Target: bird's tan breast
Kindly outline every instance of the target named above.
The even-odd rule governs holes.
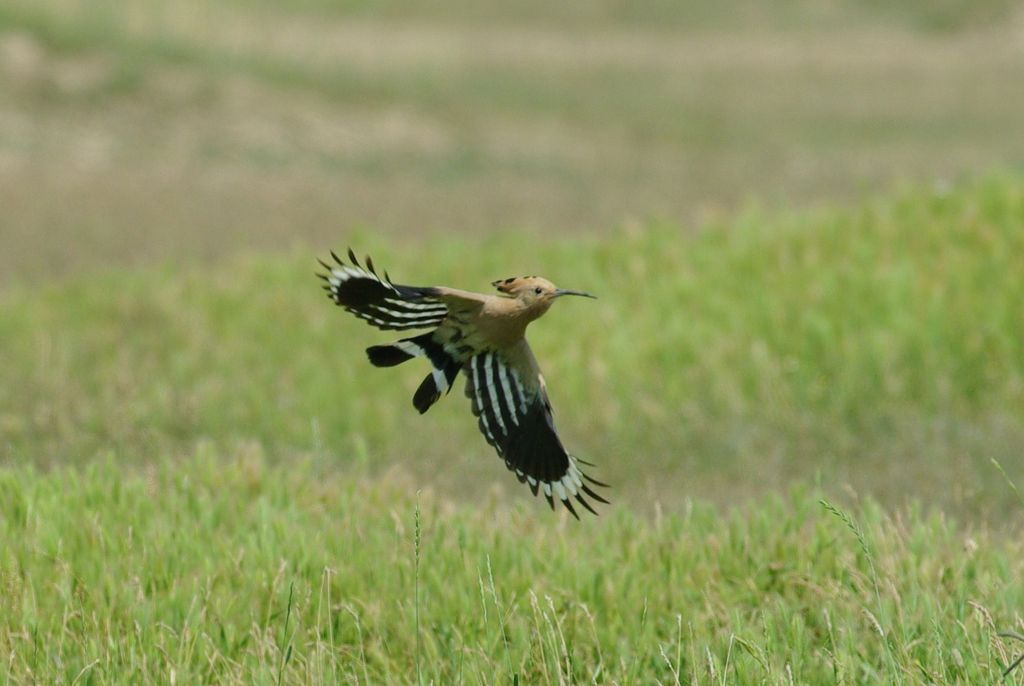
[[[500,350],[510,348],[523,339],[526,328],[530,320],[528,314],[519,301],[506,298],[493,298],[482,307],[477,317],[476,326],[482,337],[493,348]]]
[[[528,322],[516,301],[505,298],[491,298],[476,307],[468,308],[450,307],[449,315],[438,329],[438,335],[442,343],[455,350],[461,359],[467,359],[475,353],[487,350],[507,350],[513,348],[523,337]]]

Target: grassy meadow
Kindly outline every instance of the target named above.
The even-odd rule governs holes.
[[[1024,684],[1024,666],[1004,674],[1024,651],[1024,174],[1023,15],[1007,0],[880,3],[860,0],[698,3],[413,2],[5,0],[0,14],[0,684],[459,684]],[[320,291],[314,258],[350,245],[405,283],[479,289],[506,275],[539,274],[600,299],[561,301],[530,332],[565,443],[611,485],[612,505],[578,522],[529,495],[480,438],[460,386],[421,418],[410,402],[426,368],[372,369],[362,349],[393,339],[342,313]]]
[[[580,523],[530,497],[489,453],[457,392],[423,418],[408,403],[423,369],[375,370],[364,361],[361,347],[387,336],[346,318],[320,295],[308,255],[238,257],[215,268],[118,271],[5,292],[0,330],[7,352],[0,381],[5,454],[2,478],[0,647],[10,683],[366,683],[422,681],[429,683],[994,683],[1020,648],[998,633],[1022,629],[1020,516],[1024,401],[1024,357],[1018,333],[1024,286],[1024,178],[1003,176],[947,192],[911,192],[851,210],[747,216],[694,234],[665,227],[635,227],[610,238],[550,241],[540,254],[521,254],[509,238],[479,263],[462,259],[472,240],[388,250],[388,270],[430,283],[434,272],[468,285],[527,266],[599,293],[600,301],[562,303],[532,329],[565,438],[613,487],[614,506]]]
[[[1024,301],[1024,184],[1017,176],[1000,176],[948,192],[914,191],[866,204],[864,208],[771,215],[755,211],[695,233],[666,226],[633,226],[607,237],[548,239],[541,248],[522,245],[516,235],[444,239],[413,247],[389,245],[367,233],[349,238],[401,281],[416,284],[452,283],[486,290],[491,280],[510,274],[541,272],[561,284],[598,293],[599,301],[563,301],[531,329],[531,341],[543,366],[563,435],[581,456],[599,464],[598,478],[616,483],[616,499],[648,512],[654,500],[677,509],[689,494],[726,503],[803,481],[851,489],[897,506],[916,498],[951,511],[996,520],[1013,515],[1014,497],[992,460],[1012,475],[1024,472],[1024,351],[1019,333]],[[463,501],[482,499],[481,482],[523,496],[482,442],[459,388],[423,418],[412,411],[411,396],[427,370],[414,364],[386,371],[369,367],[362,349],[400,336],[374,330],[331,305],[317,286],[315,252],[305,250],[281,256],[251,255],[185,270],[168,265],[57,280],[49,285],[8,289],[1,297],[6,355],[0,378],[5,453],[13,463],[82,464],[112,452],[121,464],[143,466],[155,457],[191,454],[199,443],[229,452],[253,443],[274,462],[313,453],[339,465],[363,462],[378,472],[397,464]]]
[[[1001,681],[1000,674],[1021,650],[1018,642],[998,634],[1020,628],[1024,551],[1019,537],[1005,538],[979,530],[967,534],[943,516],[915,509],[893,518],[871,502],[859,504],[855,520],[819,501],[821,493],[799,489],[727,513],[697,504],[680,514],[641,519],[621,506],[586,524],[536,513],[533,508],[468,508],[423,492],[417,500],[415,483],[399,474],[368,480],[360,472],[301,463],[273,467],[252,450],[232,455],[203,449],[191,460],[158,463],[130,473],[110,458],[81,470],[14,467],[0,472],[0,530],[8,544],[0,561],[0,639],[6,683],[187,684],[483,683],[948,684],[1022,683],[1020,673]]]

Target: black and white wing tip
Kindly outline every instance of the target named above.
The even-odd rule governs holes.
[[[365,259],[366,266],[362,266],[350,247],[347,253],[349,263],[344,262],[333,250],[330,254],[335,264],[317,260],[326,272],[315,274],[325,282],[322,287],[332,301],[354,315],[383,330],[400,330],[435,327],[447,316],[447,308],[443,303],[429,295],[429,289],[395,285],[385,271],[382,277],[378,274],[372,260],[368,255]]]
[[[574,499],[584,508],[596,516],[597,512],[587,500],[587,497],[604,504],[611,504],[589,486],[611,488],[608,484],[595,480],[580,469],[579,464],[590,464],[569,455],[569,466],[561,478],[551,481],[539,480],[526,474],[521,470],[514,467],[510,462],[506,461],[506,466],[515,473],[520,482],[528,484],[533,494],[543,493],[550,507],[554,510],[556,498],[578,521],[579,517],[572,503]]]
[[[534,494],[543,493],[552,509],[556,499],[578,519],[573,500],[592,513],[597,515],[587,498],[603,503],[609,503],[590,486],[603,487],[608,485],[592,479],[579,468],[586,463],[568,454],[556,431],[546,393],[542,384],[527,385],[517,370],[508,364],[502,355],[494,351],[483,351],[465,363],[464,372],[467,378],[466,393],[471,400],[473,413],[478,419],[478,427],[489,444],[493,446],[509,470],[515,474],[520,482],[528,484]]]
[[[317,261],[325,271],[324,273],[316,272],[316,276],[325,282],[323,287],[330,297],[341,305],[338,298],[342,285],[352,281],[367,281],[375,283],[387,290],[392,291],[395,296],[399,295],[398,289],[385,274],[383,278],[377,273],[371,257],[368,254],[365,258],[366,264],[365,268],[361,265],[353,250],[349,248],[347,253],[350,263],[349,265],[332,250],[330,254],[335,264],[330,264],[326,261],[318,258]]]

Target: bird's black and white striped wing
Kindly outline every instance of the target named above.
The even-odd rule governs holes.
[[[466,393],[472,402],[472,412],[477,416],[480,431],[521,482],[527,483],[535,495],[542,491],[552,508],[556,498],[576,517],[573,498],[589,511],[596,514],[585,496],[603,503],[608,502],[589,487],[588,482],[596,486],[606,486],[583,473],[580,468],[581,461],[568,454],[555,429],[551,408],[541,379],[527,381],[495,351],[478,353],[466,362],[463,370],[467,378]]]
[[[433,289],[398,285],[392,283],[386,272],[383,277],[377,274],[371,259],[367,256],[365,269],[358,261],[350,248],[348,255],[351,264],[346,264],[334,252],[330,253],[336,264],[332,265],[320,260],[327,273],[317,274],[325,282],[323,286],[329,298],[349,312],[383,330],[405,330],[435,327],[444,320],[448,312],[447,306],[433,294]]]

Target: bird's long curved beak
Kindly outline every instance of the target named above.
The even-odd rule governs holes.
[[[596,296],[589,293],[580,291],[565,289],[557,289],[555,292],[555,296],[558,297],[568,295],[578,296],[596,299]]]

